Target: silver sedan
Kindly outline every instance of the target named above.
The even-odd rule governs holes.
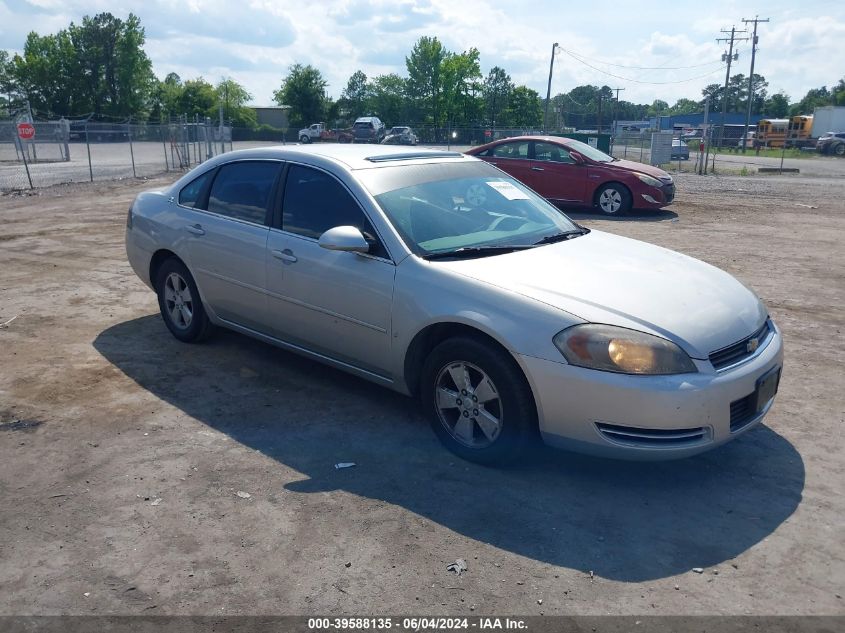
[[[773,404],[782,368],[782,335],[755,294],[728,273],[673,251],[579,226],[530,189],[487,163],[458,153],[383,147],[325,145],[268,148],[227,153],[201,165],[164,190],[141,193],[128,211],[126,250],[133,269],[157,294],[164,323],[178,340],[194,344],[222,326],[307,356],[422,400],[436,434],[448,448],[465,459],[498,464],[522,456],[535,439],[581,451],[637,459],[668,459],[694,454],[730,441],[760,422]]]

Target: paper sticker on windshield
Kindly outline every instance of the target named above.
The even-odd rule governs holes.
[[[495,190],[507,199],[510,200],[514,200],[529,199],[528,195],[513,185],[512,183],[504,181],[488,181],[485,183]]]

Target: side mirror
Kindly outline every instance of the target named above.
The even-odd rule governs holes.
[[[583,156],[578,152],[573,150],[569,151],[570,156],[575,162],[577,164],[584,164],[585,160]]]
[[[328,230],[321,235],[318,241],[319,246],[328,250],[362,253],[369,252],[370,247],[366,240],[358,228],[351,226],[338,226]]]

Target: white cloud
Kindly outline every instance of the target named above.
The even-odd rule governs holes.
[[[708,4],[659,1],[633,3],[599,0],[579,4],[548,0],[517,3],[510,0],[319,0],[307,4],[260,0],[243,0],[237,4],[222,0],[152,0],[142,3],[99,0],[34,0],[13,3],[0,0],[0,47],[20,51],[28,30],[51,34],[84,16],[107,10],[122,18],[131,11],[140,16],[148,37],[147,50],[159,77],[177,71],[184,79],[202,75],[212,82],[226,75],[244,84],[258,103],[268,104],[291,63],[315,65],[328,81],[330,95],[339,96],[349,76],[359,68],[369,76],[392,72],[405,75],[405,59],[420,36],[437,36],[449,50],[459,52],[476,46],[480,52],[483,72],[496,65],[503,67],[517,84],[525,84],[545,95],[552,43],[556,41],[584,61],[560,52],[556,58],[552,87],[553,94],[587,83],[625,88],[620,98],[645,104],[659,98],[671,103],[682,97],[698,99],[705,84],[722,82],[720,30],[752,17],[747,1],[713,0]],[[768,0],[759,10],[772,20],[759,26],[760,44],[756,69],[769,80],[769,93],[783,89],[796,101],[810,88],[834,84],[842,75],[842,43],[845,39],[845,4],[838,0],[807,0],[797,9],[792,0]],[[739,43],[740,58],[731,73],[748,73],[750,46]]]

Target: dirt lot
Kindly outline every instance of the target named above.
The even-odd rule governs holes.
[[[765,424],[719,450],[686,461],[658,464],[620,463],[547,450],[528,465],[497,471],[464,463],[442,449],[411,400],[233,333],[220,333],[206,345],[188,346],[175,342],[159,319],[154,295],[132,274],[123,254],[125,212],[135,192],[167,180],[67,186],[41,191],[38,196],[0,196],[0,324],[18,316],[0,331],[0,614],[397,614],[845,614],[845,492],[843,327],[845,323],[845,179],[680,177],[678,201],[666,212],[611,221],[575,212],[576,221],[676,249],[726,269],[757,290],[786,336],[786,359],[779,397]],[[460,556],[470,568],[458,578],[445,567]],[[335,470],[341,461],[357,462],[357,468]]]

